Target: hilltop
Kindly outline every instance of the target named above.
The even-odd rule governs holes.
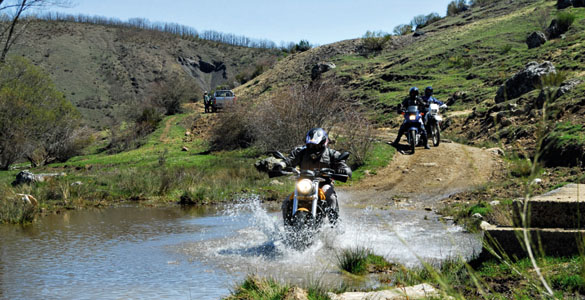
[[[176,35],[159,31],[120,26],[115,26],[59,21],[32,20],[27,26],[12,50],[12,54],[25,57],[49,73],[57,88],[64,93],[68,100],[75,104],[91,126],[99,128],[110,124],[113,118],[124,120],[124,110],[148,98],[151,85],[158,81],[181,80],[188,82],[194,86],[193,99],[201,99],[203,90],[211,90],[220,85],[235,85],[238,74],[251,73],[258,67],[269,68],[279,56],[279,52],[274,50],[235,46],[212,41],[193,38],[182,38]]]

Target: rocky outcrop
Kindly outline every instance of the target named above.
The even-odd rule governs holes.
[[[542,77],[548,74],[557,72],[555,68],[551,62],[547,61],[541,63],[531,62],[526,65],[525,69],[517,73],[511,78],[506,81],[498,90],[495,99],[496,104],[507,100],[516,98],[535,89],[540,82]]]
[[[332,293],[328,293],[329,298],[333,300],[360,300],[375,299],[379,300],[418,299],[438,298],[442,295],[429,284],[424,283],[415,286],[398,288],[373,292],[348,292],[337,295]]]
[[[28,170],[25,170],[20,172],[16,175],[16,179],[12,183],[13,186],[15,186],[23,184],[30,184],[39,182],[43,182],[50,178],[66,176],[66,174],[64,173],[58,173],[38,174],[34,174]]]
[[[543,32],[537,31],[538,32],[534,32],[528,36],[526,43],[527,43],[529,49],[540,47],[541,45],[545,44],[547,40],[546,36]]]
[[[473,100],[473,99],[469,94],[468,92],[464,91],[457,91],[450,97],[448,99],[446,103],[449,107],[450,106],[456,103],[464,102],[469,102]]]
[[[583,82],[578,79],[571,79],[563,82],[559,88],[551,88],[543,89],[540,93],[535,103],[535,108],[541,109],[546,101],[551,102],[566,94],[577,86]]]
[[[557,9],[563,9],[569,7],[573,5],[573,0],[557,0],[557,5],[556,3]]]
[[[311,76],[312,80],[315,80],[321,77],[321,73],[322,74],[336,68],[336,64],[329,62],[321,62],[312,67]]]
[[[546,34],[548,38],[549,39],[553,39],[561,37],[563,34],[567,32],[569,28],[568,25],[560,23],[556,19],[551,22],[550,26],[546,29]]]

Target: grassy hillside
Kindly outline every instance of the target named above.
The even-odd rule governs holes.
[[[564,37],[549,41],[540,48],[528,49],[525,42],[528,35],[535,31],[543,31],[558,14],[554,1],[498,1],[483,7],[475,7],[468,11],[452,17],[447,17],[424,28],[424,36],[395,36],[386,43],[382,51],[369,51],[364,48],[363,40],[346,41],[320,47],[279,62],[273,69],[257,78],[255,82],[239,87],[238,93],[267,96],[275,89],[299,82],[311,82],[310,70],[317,61],[331,61],[338,67],[322,75],[324,79],[343,90],[346,96],[362,104],[371,114],[371,118],[381,126],[398,125],[401,119],[395,114],[395,107],[406,95],[409,88],[415,85],[422,89],[431,84],[435,89],[436,97],[446,102],[456,93],[465,96],[454,99],[450,110],[461,111],[445,123],[448,134],[463,141],[475,144],[495,143],[502,140],[506,143],[515,142],[519,137],[514,135],[502,136],[502,125],[486,127],[485,119],[493,118],[494,98],[497,90],[502,83],[524,67],[528,62],[549,60],[570,79],[585,79],[585,47],[581,46],[585,38],[585,8],[569,8],[561,11],[575,15],[575,21]],[[585,99],[582,83],[573,92],[556,100],[556,107],[562,109],[571,103],[579,103]],[[528,125],[532,121],[522,115],[510,115],[512,125],[529,128],[523,142],[530,144],[534,142],[534,128]],[[520,109],[527,108],[526,115],[530,114],[529,107],[539,94],[534,92],[510,101]],[[582,108],[565,113],[563,119],[584,123]],[[282,69],[295,70],[295,76],[282,74]]]
[[[167,33],[126,27],[106,26],[81,23],[49,21],[32,21],[25,29],[12,50],[12,54],[26,57],[49,73],[59,90],[63,91],[68,99],[76,105],[92,126],[108,125],[112,118],[118,117],[122,118],[127,108],[147,99],[153,82],[181,79],[195,86],[194,99],[201,99],[203,90],[211,90],[220,85],[234,85],[238,74],[255,71],[257,64],[269,68],[279,56],[277,51],[233,46],[205,40],[183,39]]]

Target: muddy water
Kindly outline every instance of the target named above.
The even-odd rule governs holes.
[[[278,212],[268,212],[252,197],[218,210],[184,210],[180,208],[155,208],[125,207],[96,210],[74,211],[42,218],[34,226],[0,226],[0,299],[217,299],[228,294],[234,283],[250,273],[273,276],[289,282],[302,283],[319,282],[330,285],[350,284],[360,287],[375,287],[375,280],[353,282],[339,273],[335,267],[335,253],[344,248],[364,246],[392,261],[414,266],[420,264],[420,260],[438,262],[452,256],[469,257],[480,249],[479,237],[464,232],[460,227],[439,222],[436,215],[425,211],[358,209],[342,208],[342,223],[337,229],[325,228],[312,246],[304,251],[293,251],[283,243],[282,222]]]

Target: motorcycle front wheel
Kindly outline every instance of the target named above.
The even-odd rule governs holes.
[[[409,130],[409,139],[411,151],[412,154],[416,153],[415,152],[415,148],[417,143],[416,138],[416,132],[415,130],[411,130],[410,132]]]
[[[433,144],[434,147],[438,147],[440,143],[440,129],[438,125],[439,124],[432,124],[431,127],[431,132]]]

